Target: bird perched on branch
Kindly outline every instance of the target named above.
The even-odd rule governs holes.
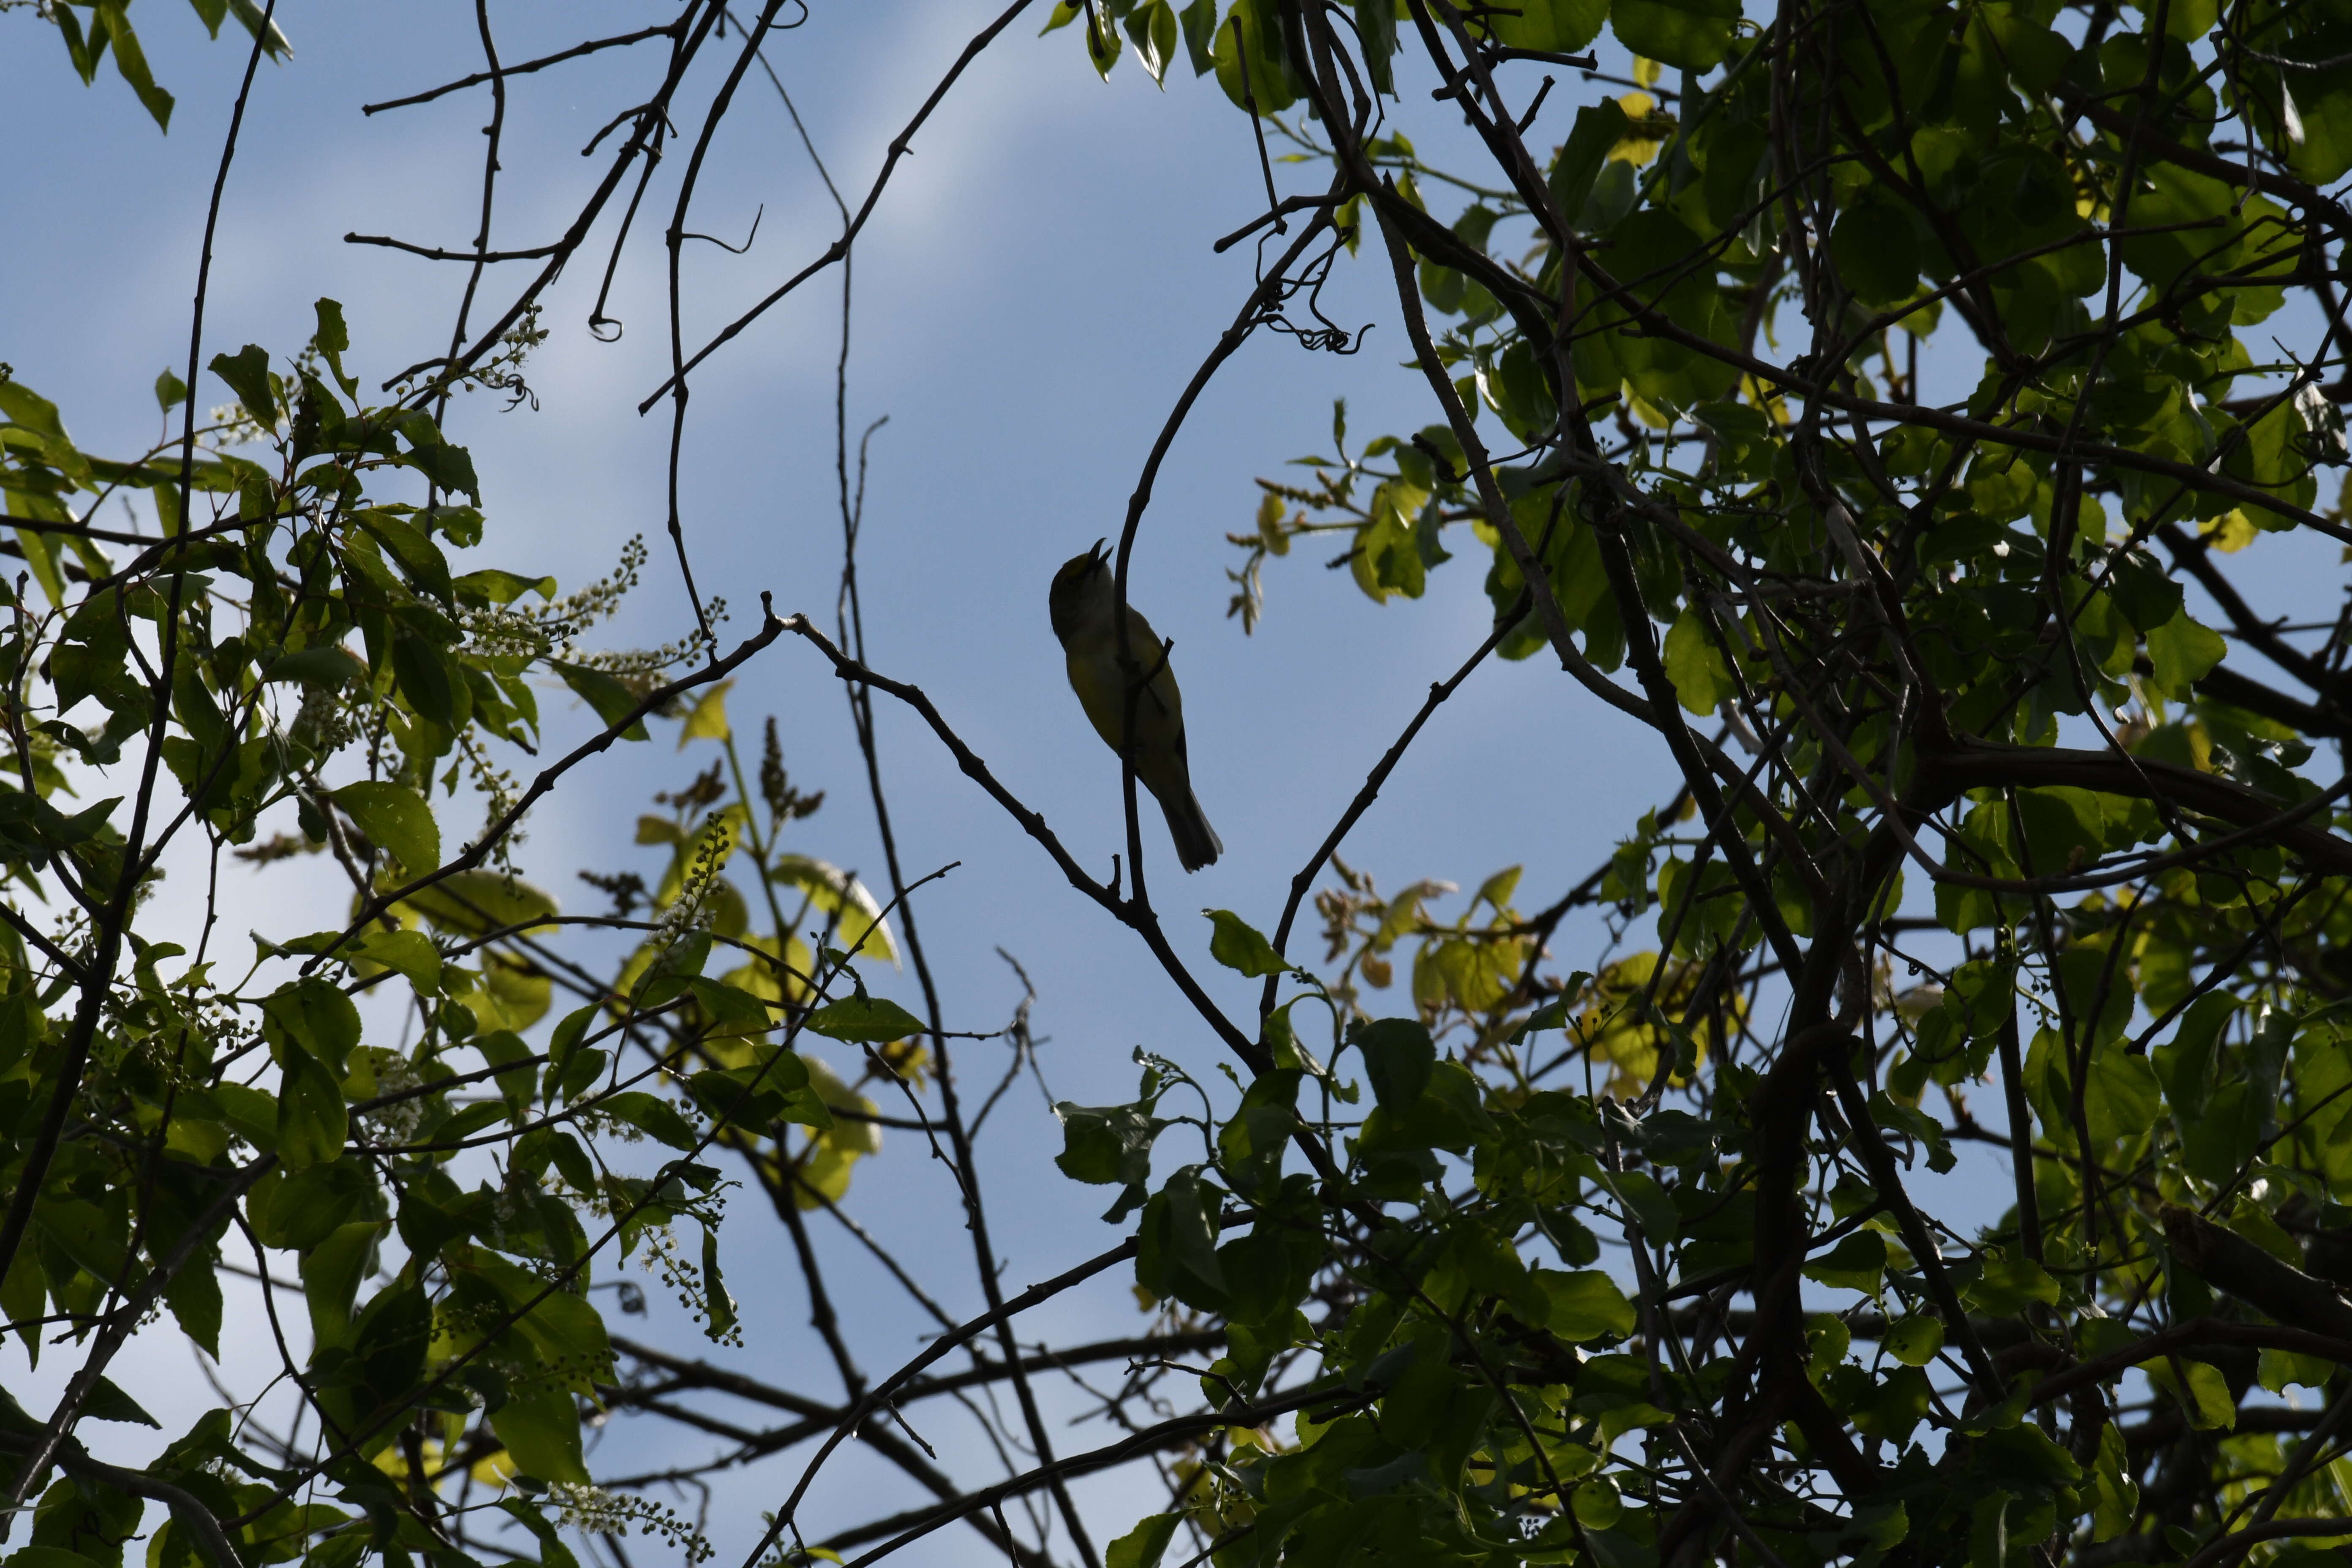
[[[1180,691],[1168,659],[1169,647],[1131,605],[1126,609],[1127,660],[1122,671],[1114,579],[1103,540],[1066,563],[1056,573],[1048,596],[1052,626],[1066,651],[1068,678],[1097,734],[1116,752],[1130,754],[1124,734],[1132,693],[1133,737],[1131,754],[1136,776],[1161,805],[1181,868],[1190,872],[1214,863],[1223,848],[1191,786]]]

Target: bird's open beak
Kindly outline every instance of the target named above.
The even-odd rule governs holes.
[[[1098,566],[1108,560],[1108,552],[1107,547],[1108,542],[1105,538],[1097,540],[1090,553],[1092,558]]]

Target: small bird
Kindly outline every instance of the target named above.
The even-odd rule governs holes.
[[[1127,609],[1128,668],[1123,678],[1115,615],[1118,598],[1103,540],[1092,549],[1066,562],[1056,574],[1048,596],[1052,628],[1066,650],[1067,676],[1096,731],[1115,752],[1127,752],[1122,734],[1131,689],[1135,688],[1133,764],[1137,777],[1162,805],[1181,866],[1189,873],[1214,863],[1223,848],[1191,786],[1180,692],[1163,643],[1131,604]]]

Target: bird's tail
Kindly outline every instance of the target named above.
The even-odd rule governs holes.
[[[1154,790],[1160,801],[1181,867],[1188,873],[1213,864],[1222,854],[1223,845],[1188,783],[1164,793]]]

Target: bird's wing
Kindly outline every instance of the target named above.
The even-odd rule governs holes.
[[[1138,744],[1142,756],[1171,755],[1181,774],[1186,762],[1181,696],[1163,647],[1142,615],[1130,610],[1128,625],[1130,668],[1150,675],[1136,700],[1133,719]],[[1129,693],[1114,637],[1083,636],[1071,638],[1066,645],[1067,677],[1099,736],[1115,751],[1120,749]]]
[[[1170,659],[1161,641],[1141,612],[1129,606],[1128,624],[1130,656],[1150,676],[1145,698],[1174,724],[1177,748],[1182,749],[1181,699]],[[1147,732],[1152,726],[1143,723]]]

